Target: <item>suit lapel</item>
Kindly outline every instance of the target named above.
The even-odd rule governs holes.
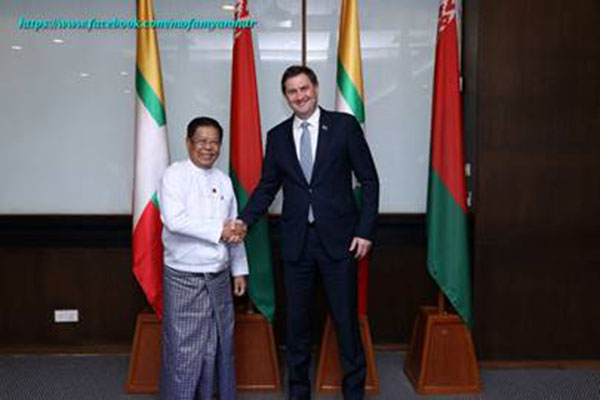
[[[316,151],[316,155],[311,178],[311,182],[315,182],[320,172],[322,172],[326,164],[328,151],[332,138],[332,132],[329,131],[333,128],[329,124],[328,112],[320,107],[319,133]]]

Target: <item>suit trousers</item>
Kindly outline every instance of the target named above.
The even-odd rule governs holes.
[[[344,373],[342,387],[345,400],[356,400],[364,398],[364,387],[366,375],[365,357],[361,342],[357,314],[357,264],[349,251],[347,259],[332,259],[325,250],[316,228],[312,225],[308,228],[301,256],[296,262],[284,261],[284,275],[286,299],[286,308],[287,350],[286,359],[288,370],[289,398],[306,400],[310,399],[311,391],[309,376],[310,355],[312,340],[312,327],[313,307],[317,277],[320,277],[325,291],[338,339],[341,365]]]

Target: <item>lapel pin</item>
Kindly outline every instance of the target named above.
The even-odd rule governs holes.
[[[325,131],[328,130],[328,126],[326,125],[322,125],[322,129]]]

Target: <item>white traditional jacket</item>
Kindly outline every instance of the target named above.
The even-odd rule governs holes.
[[[222,271],[230,266],[232,276],[248,275],[248,266],[244,244],[230,245],[220,240],[225,219],[234,220],[237,216],[237,205],[231,181],[225,173],[215,167],[206,169],[196,166],[190,159],[176,162],[167,168],[162,179],[159,191],[159,202],[163,227],[162,240],[163,238],[165,264],[174,269],[191,272],[213,273]]]

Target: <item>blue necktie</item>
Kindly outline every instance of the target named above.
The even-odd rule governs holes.
[[[308,128],[309,123],[306,121],[301,122],[302,133],[300,139],[300,164],[307,181],[310,183],[311,179],[312,172],[313,166],[313,159],[311,147],[311,143],[310,134]],[[309,205],[308,220],[311,224],[314,220],[314,217],[312,207],[313,206]]]

